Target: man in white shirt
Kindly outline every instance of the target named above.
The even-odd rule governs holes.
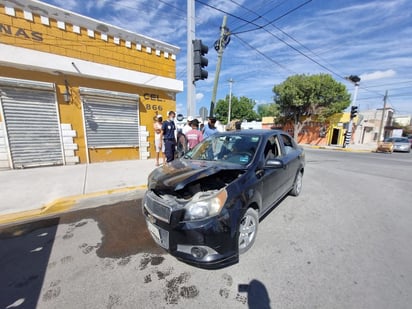
[[[187,123],[183,126],[182,131],[182,133],[186,135],[186,133],[192,129],[191,124],[192,120],[193,122],[193,118],[192,116],[188,116],[187,119]]]

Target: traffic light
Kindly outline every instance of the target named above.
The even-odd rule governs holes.
[[[352,119],[356,117],[358,113],[358,106],[351,106],[350,118]]]
[[[208,46],[202,44],[202,41],[198,39],[194,40],[193,41],[193,57],[194,69],[193,67],[194,73],[194,81],[207,79],[208,75],[208,71],[204,70],[204,69],[208,64],[208,60],[205,56],[208,52]]]

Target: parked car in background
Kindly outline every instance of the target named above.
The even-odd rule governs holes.
[[[394,144],[392,142],[388,142],[384,141],[383,142],[379,142],[377,147],[376,152],[392,153],[393,152]]]
[[[411,150],[411,145],[407,137],[389,137],[384,140],[385,143],[392,143],[393,145],[393,151],[400,152],[410,152]]]
[[[412,149],[412,134],[410,134],[409,136],[408,134],[408,139],[410,143]]]
[[[259,220],[284,197],[289,194],[296,196],[300,195],[305,164],[305,152],[287,133],[277,130],[245,130],[217,133],[205,139],[182,157],[154,170],[148,177],[148,188],[143,201],[143,210],[148,228],[154,240],[176,258],[194,266],[211,269],[224,267],[238,262],[240,253],[246,252],[254,244],[258,230]]]

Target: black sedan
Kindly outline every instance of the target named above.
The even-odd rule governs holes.
[[[305,153],[287,133],[277,130],[245,130],[219,133],[210,136],[181,158],[154,170],[148,177],[148,189],[144,197],[143,210],[149,231],[157,243],[178,259],[195,266],[212,269],[224,267],[238,262],[240,253],[245,252],[253,246],[258,230],[259,219],[288,194],[296,196],[301,193],[305,161]]]

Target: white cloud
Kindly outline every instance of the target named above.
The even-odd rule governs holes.
[[[200,102],[204,97],[204,94],[202,93],[196,93],[196,102]]]
[[[363,78],[359,96],[363,104],[374,106],[382,101],[379,94],[388,89],[392,95],[391,100],[398,109],[411,111],[412,92],[408,89],[396,89],[396,83],[412,80],[412,13],[410,9],[410,0],[380,0],[314,1],[274,23],[277,28],[269,26],[259,30],[254,25],[246,23],[257,18],[254,23],[258,25],[265,25],[264,19],[273,20],[293,7],[295,1],[284,1],[278,6],[277,1],[255,0],[204,0],[196,3],[196,37],[201,39],[209,46],[208,65],[209,78],[197,84],[196,103],[209,106],[218,56],[212,45],[219,36],[224,11],[228,13],[227,25],[232,32],[252,29],[256,31],[231,36],[231,41],[224,53],[217,92],[217,100],[224,98],[229,92],[228,79],[234,78],[233,94],[237,96],[245,96],[260,102],[271,102],[273,98],[272,86],[280,83],[293,74],[310,74],[325,73],[332,74],[336,80],[346,83],[343,77],[354,74]],[[182,48],[176,62],[176,75],[186,83],[186,43],[187,36],[186,1],[180,0],[89,0],[42,0],[73,11],[171,44]],[[177,94],[177,101],[186,102],[186,91]],[[178,108],[183,114],[187,104],[178,103]],[[374,87],[376,94],[366,91],[366,87]],[[373,83],[378,80],[382,89]],[[282,28],[284,33],[277,29]]]
[[[382,71],[374,71],[376,72],[362,74],[360,77],[362,81],[368,81],[381,79],[395,76],[396,75],[396,71],[389,69],[390,70]]]

